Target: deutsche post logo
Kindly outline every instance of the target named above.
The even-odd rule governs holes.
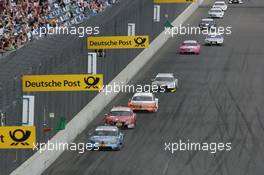
[[[134,39],[134,42],[137,44],[135,46],[137,47],[142,46],[140,47],[145,47],[145,44],[144,43],[146,42],[146,38],[140,37],[138,37]]]
[[[10,127],[4,126],[5,127],[0,127],[0,148],[8,148],[6,149],[12,148],[16,149],[27,148],[33,148],[36,141],[36,134],[35,127],[33,126],[14,126]]]
[[[84,81],[87,86],[84,88],[93,88],[98,89],[99,88],[98,84],[100,80],[100,78],[98,77],[88,76],[90,77],[84,78]]]
[[[103,88],[103,74],[73,74],[71,75],[24,75],[23,78],[23,91],[26,92],[31,92],[50,91],[99,91],[102,86]]]
[[[9,131],[9,135],[12,140],[15,141],[10,145],[13,146],[17,146],[18,144],[25,145],[23,146],[28,145],[29,145],[29,143],[25,141],[30,137],[31,133],[32,132],[28,130],[24,131],[21,129],[17,129],[15,130],[12,132],[13,131]]]
[[[135,49],[148,48],[149,46],[149,36],[97,36],[95,37],[88,37],[87,40],[87,45],[88,49]]]

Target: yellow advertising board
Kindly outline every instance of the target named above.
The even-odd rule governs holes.
[[[154,0],[154,3],[191,3],[196,2],[196,0]]]
[[[35,144],[36,146],[36,130],[34,126],[1,126],[0,129],[0,149],[14,149],[33,148]]]
[[[99,91],[103,86],[103,74],[73,74],[71,75],[24,75],[22,79],[23,83],[22,87],[24,92],[28,92],[49,91]]]
[[[149,37],[147,36],[101,36],[99,37],[88,37],[87,40],[87,45],[88,49],[123,49],[142,48],[148,48],[149,46]]]

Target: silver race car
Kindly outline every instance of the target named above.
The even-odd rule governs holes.
[[[102,149],[106,148],[105,149],[119,150],[122,148],[123,144],[124,136],[120,131],[118,127],[114,126],[97,126],[94,132],[89,134],[88,143],[89,143],[94,146],[93,147],[94,150]]]
[[[227,10],[227,6],[225,2],[223,1],[216,1],[213,6],[213,8],[218,8],[218,7],[222,9],[224,11],[225,11]]]
[[[206,18],[202,19],[202,20],[199,25],[200,28],[202,29],[206,29],[215,28],[216,27],[216,23],[213,19],[209,18]]]
[[[214,18],[223,18],[224,16],[224,11],[220,8],[211,8],[208,13],[209,17]]]
[[[224,37],[222,35],[218,34],[209,34],[205,39],[205,43],[208,45],[222,45],[224,42]]]
[[[172,92],[175,92],[178,87],[178,79],[174,77],[175,76],[171,73],[160,73],[155,77],[156,78],[152,80],[152,86],[158,86],[159,89],[164,91],[168,90]]]

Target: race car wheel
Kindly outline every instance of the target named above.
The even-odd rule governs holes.
[[[121,146],[120,146],[116,148],[115,147],[114,151],[120,151],[121,150]]]
[[[136,127],[136,123],[132,124],[130,124],[129,127],[127,126],[128,129],[134,129]]]
[[[177,92],[175,91],[178,89],[174,88],[169,91],[173,92]]]

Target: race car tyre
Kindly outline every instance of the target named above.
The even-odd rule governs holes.
[[[176,92],[177,88],[174,88],[169,91],[171,92]]]

